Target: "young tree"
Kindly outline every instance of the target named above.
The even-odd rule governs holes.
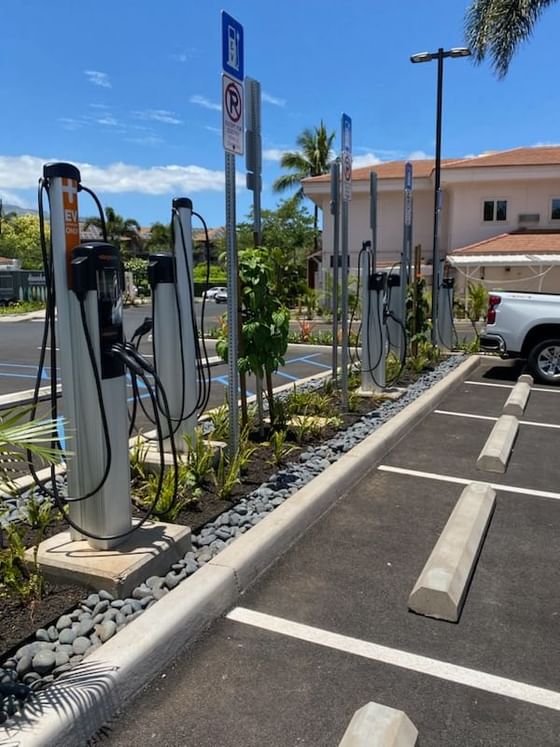
[[[312,129],[306,128],[296,139],[298,150],[284,153],[280,162],[281,167],[291,171],[280,177],[274,182],[273,189],[279,193],[295,186],[300,186],[295,196],[299,201],[303,196],[303,189],[300,184],[302,179],[307,177],[318,176],[328,172],[333,156],[331,151],[336,132],[328,133],[322,119],[319,126]],[[314,205],[314,252],[318,247],[318,206]]]
[[[507,73],[512,58],[520,44],[529,38],[537,21],[545,9],[556,1],[554,0],[472,0],[465,14],[465,34],[467,43],[477,62],[481,62],[489,52],[497,76],[503,78]]]
[[[238,360],[238,366],[241,373],[253,373],[260,381],[265,377],[271,422],[274,417],[274,406],[272,380],[272,375],[283,363],[288,344],[289,322],[289,312],[271,291],[273,273],[267,250],[263,248],[242,250],[239,254],[239,274],[242,288],[243,320],[241,335],[242,353]],[[222,328],[221,335],[216,345],[216,351],[225,362],[228,358],[228,349],[227,328]]]

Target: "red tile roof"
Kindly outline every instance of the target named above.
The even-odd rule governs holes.
[[[352,177],[353,181],[368,180],[370,172],[375,171],[379,179],[404,178],[404,170],[406,161],[388,161],[390,162],[379,163],[352,170]],[[413,161],[413,172],[415,177],[429,177],[434,167],[434,159],[426,159]],[[317,183],[330,181],[330,174],[323,175],[304,179],[303,183]],[[442,160],[442,164],[448,162]]]
[[[448,162],[445,167],[449,168],[484,167],[509,166],[552,165],[560,165],[560,146],[536,146],[534,147],[521,147],[503,151],[493,152],[474,157]]]
[[[536,146],[515,148],[505,151],[493,152],[471,157],[459,159],[442,159],[442,170],[461,168],[509,166],[560,165],[560,146]],[[372,165],[352,170],[352,181],[359,181],[368,180],[370,172],[375,171],[380,179],[404,178],[404,168],[406,161],[391,161]],[[434,159],[412,160],[414,177],[429,177],[434,169]],[[330,181],[330,174],[303,179],[303,183],[318,183]]]
[[[560,253],[560,231],[534,230],[521,230],[503,234],[451,251],[451,255],[502,254],[533,254]]]

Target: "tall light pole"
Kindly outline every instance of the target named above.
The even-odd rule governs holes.
[[[448,57],[465,57],[471,55],[471,51],[466,47],[447,49],[439,48],[436,52],[430,53],[426,52],[413,55],[410,59],[412,63],[422,63],[437,60],[437,89],[436,112],[436,140],[435,163],[434,208],[434,218],[432,260],[432,301],[431,308],[432,330],[432,344],[436,345],[438,340],[437,329],[437,298],[439,283],[439,230],[441,206],[441,140],[442,118],[443,68],[443,60]]]

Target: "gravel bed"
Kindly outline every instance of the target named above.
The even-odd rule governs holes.
[[[172,565],[166,575],[149,577],[125,599],[117,599],[104,590],[91,594],[73,611],[60,617],[55,624],[37,631],[34,642],[24,645],[0,667],[0,684],[22,683],[34,689],[42,688],[83,660],[131,621],[135,619],[216,555],[221,550],[260,521],[295,492],[439,381],[464,360],[464,356],[456,355],[448,358],[433,371],[423,375],[397,400],[384,402],[377,409],[328,440],[301,453],[299,460],[277,471],[274,476],[245,497],[232,509],[226,511],[192,535],[192,549],[180,560]],[[25,512],[25,502],[32,490],[17,498],[8,500],[11,520],[20,520]],[[6,697],[0,707],[0,724],[16,712],[17,704],[13,697]],[[317,383],[309,382],[303,388],[315,388]],[[58,477],[61,487],[65,479]]]

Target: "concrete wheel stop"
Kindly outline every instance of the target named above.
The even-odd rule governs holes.
[[[527,374],[520,376],[517,382],[503,407],[503,414],[514,416],[518,418],[522,417],[528,401],[533,383],[533,378]]]
[[[458,621],[465,598],[467,589],[490,522],[495,505],[496,493],[490,486],[484,483],[471,483],[463,491],[449,518],[410,595],[408,602],[409,609],[419,614],[453,622]]]
[[[159,575],[192,549],[190,528],[163,522],[147,522],[116,548],[108,550],[94,549],[84,540],[73,541],[68,531],[57,534],[40,543],[37,554],[37,561],[45,576],[51,580],[83,584],[95,590],[104,589],[118,597],[126,596],[150,575]],[[25,554],[26,562],[34,563],[34,548],[30,548]]]
[[[495,424],[476,462],[477,469],[484,471],[503,474],[505,472],[518,431],[519,427],[519,421],[514,415],[502,415]]]
[[[404,712],[396,709],[373,702],[370,702],[355,712],[338,747],[413,747],[417,743],[418,733],[417,729]]]

